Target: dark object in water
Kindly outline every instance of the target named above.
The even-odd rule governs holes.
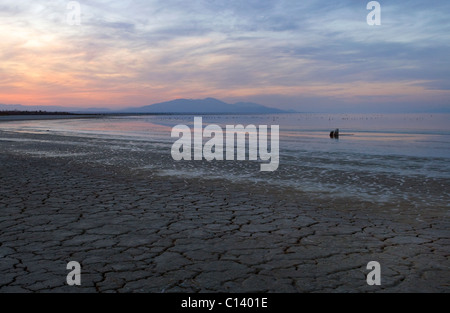
[[[338,139],[339,137],[339,129],[337,129],[335,130],[330,132],[330,138]]]

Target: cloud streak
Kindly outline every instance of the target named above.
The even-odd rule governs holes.
[[[0,55],[0,102],[7,103],[117,107],[145,105],[180,97],[196,98],[210,96],[232,101],[257,101],[270,106],[310,111],[334,110],[341,108],[373,111],[375,105],[381,108],[394,105],[400,111],[420,110],[430,105],[437,108],[449,108],[450,98],[450,24],[448,20],[449,1],[411,1],[406,5],[382,1],[382,26],[370,27],[366,22],[367,11],[365,2],[345,1],[238,1],[81,1],[81,26],[71,26],[66,23],[67,1],[35,1],[28,3],[6,0],[0,6],[0,28],[2,32]]]

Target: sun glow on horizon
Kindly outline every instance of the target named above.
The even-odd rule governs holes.
[[[321,11],[318,4],[284,5],[280,2],[265,2],[256,7],[246,3],[215,7],[214,3],[174,5],[170,2],[155,1],[151,3],[139,1],[125,5],[107,1],[82,2],[82,22],[79,27],[66,24],[67,2],[60,0],[51,2],[43,1],[21,4],[11,1],[5,1],[0,21],[2,40],[0,75],[0,103],[9,104],[121,108],[131,106],[142,106],[178,98],[197,98],[212,97],[245,101],[262,100],[262,104],[280,108],[304,109],[312,103],[318,107],[325,103],[330,107],[337,101],[373,106],[374,101],[387,101],[408,109],[411,103],[418,108],[433,100],[437,107],[448,108],[450,101],[449,62],[444,56],[450,50],[449,25],[435,22],[431,19],[432,13],[437,20],[442,15],[439,8],[424,8],[423,12],[409,11],[412,16],[420,13],[422,19],[415,35],[393,19],[385,18],[382,32],[364,24],[365,9],[345,0],[338,9],[326,6]],[[386,5],[386,11],[394,13],[398,6]],[[402,40],[395,40],[402,31],[410,35]],[[336,17],[330,25],[325,19],[332,16]],[[441,6],[448,7],[447,2],[438,2]]]

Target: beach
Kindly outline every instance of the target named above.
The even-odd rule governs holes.
[[[450,1],[359,1],[39,1],[1,0],[0,135],[0,293],[148,293],[146,306],[172,312],[183,310],[252,310],[288,312],[306,306],[298,293],[450,293]],[[316,308],[323,304],[313,299]]]
[[[415,178],[404,178],[403,187],[413,189],[423,188],[443,197],[432,204],[408,205],[408,201],[373,201],[368,198],[350,195],[324,196],[287,185],[264,183],[264,174],[257,180],[224,179],[217,175],[189,175],[163,174],[157,169],[162,164],[169,168],[173,163],[168,149],[126,149],[124,143],[103,139],[104,146],[89,137],[26,132],[0,131],[0,257],[0,292],[147,292],[158,293],[187,292],[287,292],[450,292],[449,251],[450,240],[447,195],[448,179],[439,177],[425,181]],[[81,286],[68,286],[66,264],[76,260],[82,267]],[[381,263],[382,286],[369,286],[365,280],[370,271],[366,267],[371,260]],[[189,164],[206,168],[211,165],[203,161]],[[258,164],[249,164],[248,168],[258,168]]]

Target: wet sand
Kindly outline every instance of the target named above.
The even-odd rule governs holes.
[[[368,202],[355,198],[337,198],[332,201],[292,189],[260,184],[231,183],[227,180],[156,175],[157,171],[137,169],[131,165],[125,166],[127,156],[116,150],[116,157],[123,163],[102,164],[100,156],[105,153],[97,147],[52,143],[55,136],[0,133],[10,139],[0,141],[0,292],[316,292],[450,292],[449,254],[450,232],[447,207],[416,208]],[[82,286],[72,287],[66,285],[66,264],[75,260],[82,265]],[[366,282],[367,265],[371,260],[381,263],[381,286],[368,286]],[[147,154],[148,160],[154,164],[167,157],[166,152]],[[34,153],[37,146],[55,153]],[[21,142],[21,138],[32,138],[35,142]],[[86,152],[94,152],[98,158]]]

